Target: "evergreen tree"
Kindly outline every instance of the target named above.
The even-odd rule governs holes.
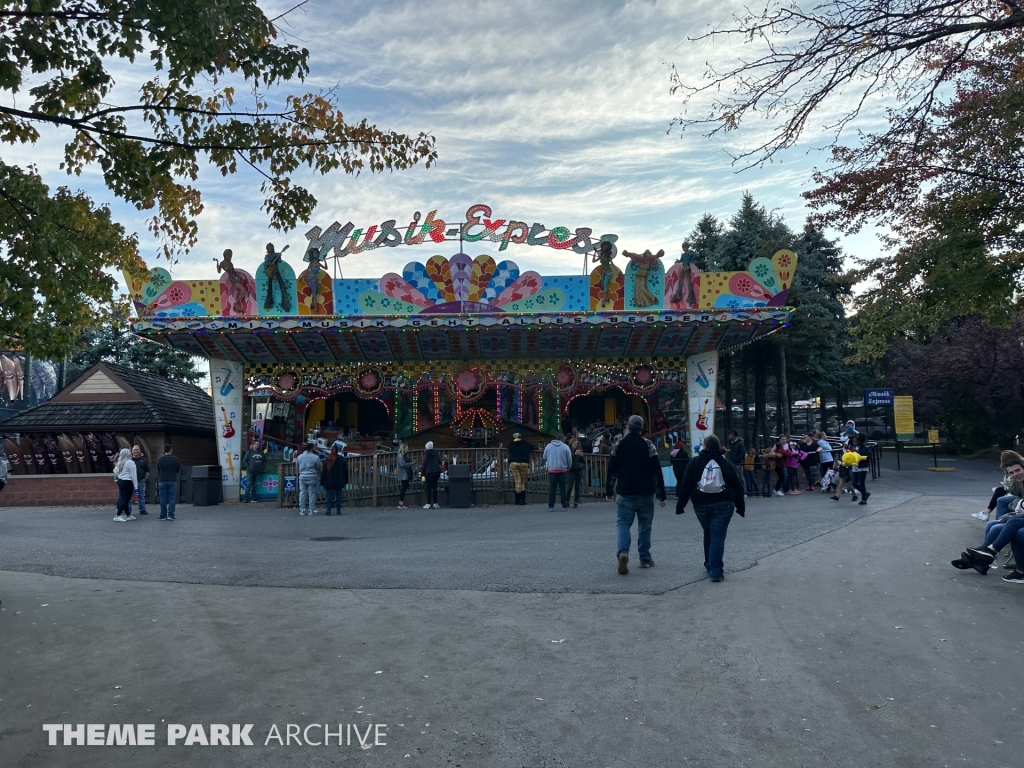
[[[688,236],[687,240],[694,256],[693,261],[701,271],[713,271],[713,266],[717,261],[724,227],[712,214],[706,213],[699,220]]]
[[[77,369],[77,375],[98,362],[107,362],[165,377],[169,379],[195,384],[203,378],[205,373],[196,367],[195,359],[178,350],[140,338],[131,331],[126,318],[120,315],[114,322],[88,330],[79,339],[79,351],[71,360],[72,366]]]
[[[763,257],[769,258],[780,249],[792,249],[795,236],[781,217],[769,211],[755,201],[751,193],[747,192],[743,196],[740,208],[730,219],[728,227],[722,232],[714,260],[710,267],[712,271],[744,271],[754,258]]]

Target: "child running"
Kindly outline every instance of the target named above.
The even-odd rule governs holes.
[[[842,455],[842,462],[839,472],[839,481],[837,487],[836,494],[830,498],[835,501],[839,501],[845,486],[849,485],[851,489],[852,501],[856,502],[858,499],[851,474],[854,468],[858,467],[862,456],[855,449],[852,442],[848,442]]]

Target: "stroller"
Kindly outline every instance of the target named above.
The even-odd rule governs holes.
[[[838,472],[833,468],[829,468],[825,473],[820,482],[821,493],[827,493],[834,494],[836,488],[838,484]]]

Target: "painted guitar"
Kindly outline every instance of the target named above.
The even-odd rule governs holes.
[[[229,439],[235,435],[235,430],[232,421],[228,419],[226,412],[223,406],[220,406],[225,423],[222,427],[222,437],[225,439]]]
[[[705,431],[708,429],[707,414],[709,399],[705,399],[705,402],[700,413],[697,417],[695,423],[696,430]]]
[[[233,463],[233,459],[232,454],[229,450],[225,456],[227,460],[228,469],[229,473],[229,477],[235,477],[235,469]]]

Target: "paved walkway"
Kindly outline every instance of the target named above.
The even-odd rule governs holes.
[[[0,637],[0,766],[275,766],[290,765],[477,766],[997,766],[1018,767],[1024,750],[1018,693],[1024,680],[1024,588],[951,568],[947,561],[980,534],[981,524],[968,517],[979,497],[954,497],[970,482],[983,489],[989,470],[973,466],[956,477],[931,475],[931,496],[917,495],[913,474],[884,473],[867,508],[810,495],[758,501],[730,528],[726,582],[712,585],[700,572],[698,531],[692,516],[655,515],[655,570],[614,575],[612,506],[549,515],[545,510],[359,512],[339,519],[290,517],[271,509],[182,510],[178,523],[113,524],[107,511],[4,511],[0,516]],[[218,749],[154,747],[94,748],[47,747],[42,722],[163,723],[253,723],[256,746]],[[262,747],[271,723],[388,723],[387,747]],[[354,536],[341,542],[308,541],[331,534]]]

